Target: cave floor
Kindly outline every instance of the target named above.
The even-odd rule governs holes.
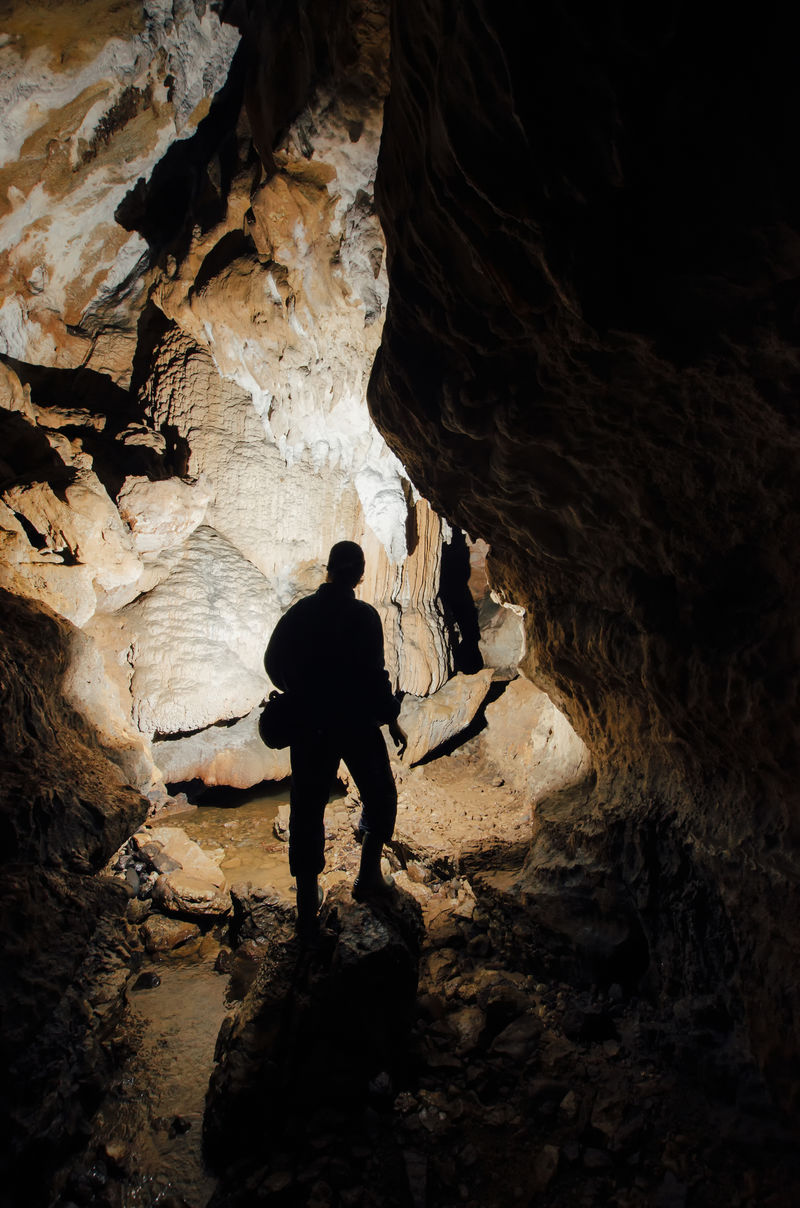
[[[425,925],[416,1012],[402,1068],[383,1072],[370,1086],[369,1101],[356,1110],[315,1109],[312,1091],[306,1117],[245,1166],[216,1182],[201,1168],[200,1115],[220,1019],[238,1005],[215,967],[225,937],[220,927],[145,969],[162,971],[162,986],[130,994],[132,1055],[100,1114],[95,1136],[68,1181],[60,1203],[101,1208],[274,1205],[419,1208],[599,1205],[636,1208],[786,1208],[800,1203],[800,1150],[769,1104],[759,1079],[736,1048],[733,1031],[711,1000],[681,1000],[669,1014],[619,984],[588,984],[544,932],[523,924],[513,888],[530,826],[530,810],[502,784],[490,784],[471,749],[399,775],[398,841],[391,857],[399,887],[421,903]],[[330,806],[327,887],[355,874],[358,850],[352,840],[357,804],[350,795]],[[286,861],[282,846],[259,834],[273,862]],[[496,819],[485,846],[479,840],[487,813]]]

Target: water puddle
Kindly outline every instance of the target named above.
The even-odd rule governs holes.
[[[145,1207],[171,1193],[196,1208],[206,1204],[216,1183],[205,1171],[202,1155],[202,1121],[206,1091],[213,1066],[213,1054],[217,1035],[227,1009],[224,1000],[227,979],[214,971],[212,953],[207,958],[186,962],[174,957],[149,967],[162,981],[153,989],[131,992],[131,1004],[143,1022],[143,1038],[131,1074],[130,1092],[146,1097],[149,1127],[138,1132],[127,1166],[138,1175],[128,1187],[126,1204]]]
[[[135,1054],[126,1065],[121,1082],[96,1117],[96,1133],[103,1155],[101,1176],[116,1183],[122,1208],[148,1208],[166,1202],[182,1202],[194,1208],[204,1208],[217,1183],[205,1170],[202,1153],[202,1119],[217,1035],[226,1013],[239,1005],[225,1003],[228,979],[213,968],[221,942],[225,943],[227,922],[222,920],[202,939],[159,957],[148,958],[140,971],[139,985],[152,987],[129,990],[133,1029],[137,1041]],[[248,795],[233,791],[215,790],[211,803],[166,819],[165,824],[179,827],[205,849],[224,849],[221,867],[229,884],[250,881],[255,887],[269,885],[292,897],[287,844],[275,838],[274,825],[280,808],[288,805],[288,788],[259,789]]]
[[[262,785],[255,794],[247,796],[231,791],[226,794],[218,790],[211,799],[213,804],[201,804],[196,810],[175,816],[167,824],[178,826],[203,848],[223,848],[226,856],[221,862],[222,870],[229,884],[248,881],[258,888],[270,884],[288,896],[292,880],[288,865],[288,844],[275,839],[274,824],[281,806],[288,806],[288,787],[282,786],[265,791]]]

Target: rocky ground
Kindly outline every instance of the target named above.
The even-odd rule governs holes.
[[[379,908],[354,904],[348,891],[359,857],[353,834],[358,805],[350,794],[332,804],[321,944],[309,953],[293,937],[291,903],[280,893],[234,885],[232,922],[170,919],[132,898],[132,914],[150,910],[140,927],[142,944],[155,953],[161,932],[185,928],[183,947],[161,949],[161,962],[203,962],[228,975],[228,1002],[206,1114],[206,1150],[219,1180],[209,1202],[216,1208],[239,1208],[249,1204],[412,1208],[593,1205],[645,1208],[788,1208],[800,1201],[800,1162],[795,1136],[775,1114],[720,1002],[710,997],[675,1001],[666,1012],[631,986],[601,978],[590,984],[579,952],[572,963],[550,929],[530,924],[514,887],[530,829],[530,810],[483,763],[475,742],[449,757],[398,774],[400,797],[397,840],[388,857],[397,881],[393,900]],[[186,1120],[148,1117],[147,1095],[131,1083],[130,1068],[116,1089],[117,1105],[136,1099],[136,1112],[105,1109],[101,1129],[65,1185],[60,1203],[115,1208],[132,1203],[201,1206],[212,1183],[198,1184],[194,1200],[167,1182],[143,1184],[125,1130],[171,1133],[177,1148]],[[132,975],[131,987],[156,974],[150,964]]]

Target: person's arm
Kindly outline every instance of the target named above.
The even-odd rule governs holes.
[[[379,615],[373,607],[367,606],[369,610],[367,616],[367,622],[364,626],[363,667],[369,694],[370,705],[379,723],[392,725],[397,719],[401,707],[392,690],[390,678],[385,667],[383,630]]]
[[[389,732],[395,744],[397,756],[401,759],[407,748],[407,735],[399,723],[398,718],[389,723]]]

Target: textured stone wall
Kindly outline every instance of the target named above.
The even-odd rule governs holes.
[[[615,5],[497,6],[478,0],[459,6],[411,1],[394,7],[392,70],[376,195],[388,245],[391,290],[388,315],[371,385],[371,411],[418,488],[451,520],[490,543],[494,584],[507,598],[527,607],[528,672],[564,710],[592,751],[601,778],[593,804],[609,855],[641,912],[661,988],[690,984],[727,985],[744,1010],[756,1051],[786,1100],[797,1094],[797,937],[782,922],[797,912],[797,425],[796,283],[799,240],[794,134],[798,89],[782,21],[660,8],[628,17]]]
[[[123,774],[103,753],[92,730],[66,700],[64,689],[71,662],[72,625],[52,612],[0,589],[0,688],[4,721],[0,735],[0,918],[4,940],[1,972],[3,1029],[0,1057],[3,1073],[0,1113],[3,1130],[3,1198],[8,1202],[40,1202],[44,1191],[41,1182],[87,1123],[112,1062],[112,1036],[128,972],[122,919],[127,898],[117,885],[95,874],[146,815],[148,802],[123,782]]]
[[[252,713],[269,690],[262,654],[280,612],[321,581],[330,544],[345,537],[364,542],[371,562],[364,592],[382,611],[394,684],[418,694],[437,691],[450,672],[449,638],[438,599],[443,526],[418,496],[367,414],[366,384],[380,336],[388,288],[373,192],[388,67],[387,6],[372,2],[297,3],[281,10],[257,2],[228,5],[146,3],[37,6],[10,10],[0,56],[6,124],[0,155],[7,203],[0,210],[0,269],[8,285],[0,311],[0,422],[7,448],[0,470],[0,585],[52,607],[86,634],[71,680],[74,701],[103,733],[131,782],[157,796],[164,788],[148,744],[154,738],[168,774],[214,778],[237,762],[236,784],[285,771],[285,761],[265,760]],[[216,723],[242,720],[226,751]]]

